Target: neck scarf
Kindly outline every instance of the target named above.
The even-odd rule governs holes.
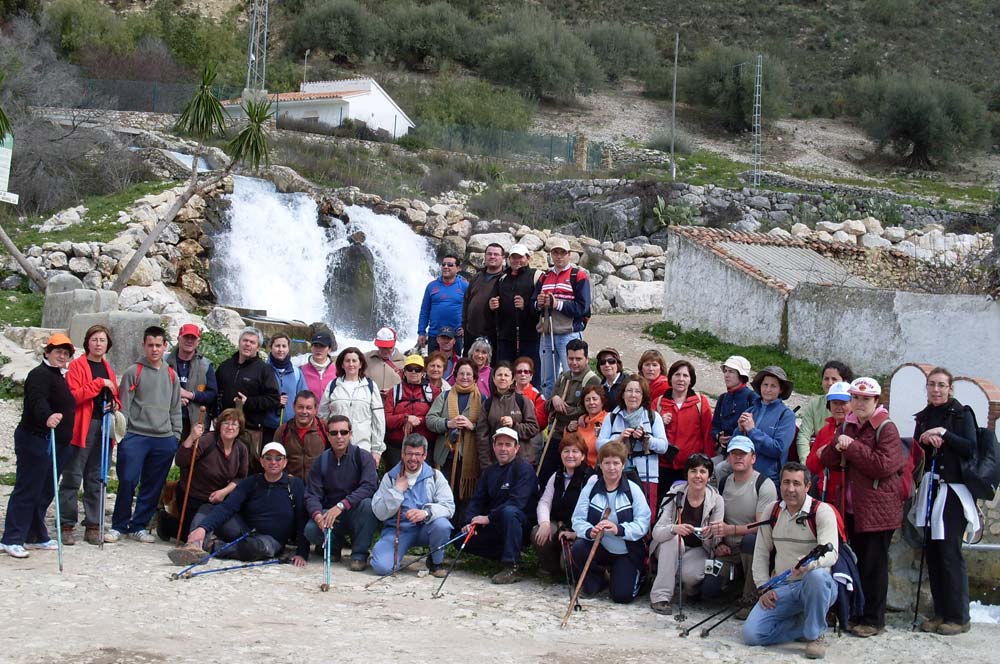
[[[278,360],[273,354],[269,354],[269,360],[272,366],[278,369],[282,370],[286,370],[292,367],[290,356],[288,356],[283,360]]]
[[[449,442],[450,450],[454,452],[453,464],[462,461],[461,476],[458,490],[452,485],[453,493],[461,499],[467,498],[473,494],[480,471],[474,430],[461,429],[458,439],[454,444]],[[465,388],[457,384],[448,392],[447,401],[447,411],[448,419],[453,419],[461,414],[459,407],[459,394],[468,395],[468,412],[465,416],[473,423],[477,422],[480,414],[481,398],[477,384],[474,383]]]

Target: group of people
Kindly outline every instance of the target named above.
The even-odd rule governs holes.
[[[500,562],[494,584],[522,579],[521,558],[527,545],[536,548],[539,574],[583,576],[586,596],[607,590],[613,602],[630,603],[648,587],[651,610],[668,615],[683,597],[738,595],[746,643],[767,644],[805,638],[807,657],[823,657],[828,611],[839,595],[831,570],[848,542],[865,602],[849,627],[860,638],[884,631],[890,538],[903,521],[908,451],[882,405],[880,384],[833,360],[823,367],[824,394],[810,401],[799,417],[785,404],[794,386],[779,366],[753,371],[746,357],[731,356],[720,367],[726,390],[714,404],[697,390],[695,365],[683,359],[668,365],[657,349],[644,352],[631,372],[613,347],[598,351],[593,369],[582,333],[590,314],[587,272],[569,263],[569,245],[556,237],[549,246],[553,267],[544,274],[527,267],[530,252],[522,245],[486,247],[484,269],[466,284],[457,274],[457,257],[443,257],[440,278],[428,285],[421,312],[418,348],[428,342],[428,353],[400,354],[392,328],[378,330],[371,353],[349,346],[332,357],[332,336],[318,332],[303,363],[292,362],[289,337],[275,334],[262,357],[263,334],[251,327],[242,332],[235,354],[216,367],[198,352],[201,329],[185,324],[168,354],[166,331],[154,325],[143,332],[143,356],[117,376],[107,359],[112,333],[100,324],[87,329],[80,357],[66,335],[54,334],[25,383],[24,413],[15,433],[17,480],[8,504],[1,549],[15,559],[54,547],[43,518],[53,497],[52,462],[60,476],[62,543],[74,545],[81,484],[85,542],[156,541],[148,526],[163,499],[156,527],[161,539],[178,539],[169,556],[177,564],[192,564],[211,552],[247,561],[277,558],[291,544],[293,565],[306,566],[312,548],[330,540],[332,562],[350,541],[350,570],[390,574],[412,546],[430,546],[429,573],[443,577],[444,544],[460,532],[471,532],[465,550]],[[936,485],[926,557],[935,609],[920,628],[949,636],[969,629],[968,583],[961,551],[963,532],[977,519],[975,505],[961,481],[960,461],[973,453],[976,433],[973,418],[953,397],[951,373],[938,367],[927,377],[928,406],[916,415],[915,446],[937,459],[922,481]],[[113,412],[124,415],[125,432],[116,445],[118,486],[110,529],[101,532],[101,441]],[[163,488],[174,463],[181,474],[169,497]],[[786,571],[791,582],[765,586]],[[830,551],[808,560],[817,544]],[[55,459],[47,455],[51,435],[55,441]],[[463,357],[462,339],[474,338]]]

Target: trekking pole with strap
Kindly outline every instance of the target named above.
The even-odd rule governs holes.
[[[677,567],[678,592],[677,596],[678,602],[678,612],[674,617],[675,621],[682,622],[687,619],[683,609],[684,588],[683,587],[683,575],[682,571],[683,565],[683,536],[676,535],[678,548]],[[683,504],[677,502],[676,506],[677,520],[679,525],[682,521],[682,514]]]
[[[55,526],[57,534],[58,567],[61,574],[63,571],[63,545],[60,504],[59,487],[59,477],[55,436],[55,427],[50,428],[50,455],[52,459],[52,471],[54,492],[55,514]]]
[[[459,559],[464,551],[469,540],[475,535],[476,525],[474,524],[469,524],[469,529],[466,533],[459,550],[455,558],[447,571],[446,575],[442,580],[436,591],[432,594],[432,598],[437,598],[441,596],[441,591],[445,583],[456,566]]]
[[[208,553],[203,557],[194,563],[188,566],[179,572],[169,575],[170,580],[175,580],[186,577],[190,572],[190,570],[209,561],[229,549],[235,546],[242,541],[256,532],[256,529],[251,529],[225,545],[212,552]]]
[[[583,567],[574,592],[561,624],[563,628],[567,625],[576,604],[586,578],[587,573],[603,537],[606,531],[602,529],[596,536],[590,551]],[[606,520],[609,516],[611,512],[610,503],[604,510],[602,514],[601,521]]]
[[[190,579],[199,576],[208,574],[221,573],[250,568],[286,563],[286,561],[277,558],[273,558],[268,560],[243,564],[215,569],[203,570],[186,574],[182,579]]]
[[[921,556],[919,565],[918,580],[914,605],[914,613],[911,628],[914,632],[918,627],[919,607],[921,594],[925,557],[930,534],[930,524],[935,485],[937,447],[932,455],[926,497],[926,506],[924,518],[924,530],[923,545],[921,549]],[[919,444],[915,440],[913,444]]]
[[[199,441],[195,440],[193,446],[191,463],[188,470],[188,474],[177,533],[175,545],[180,546],[190,491],[196,463],[198,456],[198,449]],[[206,407],[202,405],[199,409],[199,417],[198,424],[203,426],[206,414]]]
[[[286,408],[285,404],[280,406],[279,421],[279,429],[283,425],[285,421],[285,416]],[[281,396],[287,398],[287,393],[283,392],[282,391]]]
[[[103,550],[106,521],[106,513],[108,478],[110,462],[110,445],[112,412],[106,403],[102,418],[100,472],[101,489],[99,523],[99,549]]]
[[[332,528],[324,528],[324,583],[320,585],[321,592],[328,592],[330,588],[331,582]]]
[[[571,545],[569,540],[561,537],[561,541],[563,558],[563,565],[565,574],[568,593],[572,603],[574,596],[574,589],[575,583],[573,578],[573,574],[571,557]],[[573,611],[582,611],[582,607],[578,600],[573,605]]]
[[[460,533],[446,542],[425,554],[418,557],[412,561],[400,567],[399,569],[377,578],[371,581],[364,586],[366,590],[376,583],[393,576],[399,571],[404,570],[421,561],[426,559],[450,545],[465,537],[467,533]]]

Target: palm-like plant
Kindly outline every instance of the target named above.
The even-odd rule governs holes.
[[[8,117],[2,106],[0,106],[0,144],[4,141],[8,135],[12,133],[11,125]],[[4,72],[0,72],[0,86],[1,88],[5,77]]]

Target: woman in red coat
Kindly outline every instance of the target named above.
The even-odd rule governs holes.
[[[426,427],[426,415],[440,390],[424,382],[424,359],[419,355],[415,354],[407,357],[404,361],[402,382],[386,394],[384,402],[386,426],[386,443],[385,460],[387,469],[393,468],[401,459],[402,441],[408,433],[417,433],[423,435],[431,446],[435,437]]]
[[[104,407],[116,409],[120,406],[116,376],[105,355],[113,347],[109,330],[104,325],[94,325],[87,330],[84,341],[85,354],[69,363],[66,381],[76,405],[70,449],[70,457],[63,471],[60,483],[61,525],[64,544],[75,545],[75,527],[79,519],[77,498],[82,482],[84,511],[85,542],[96,545],[100,544],[101,447]],[[115,541],[115,536],[106,534],[105,541]]]
[[[846,495],[842,492],[844,467],[826,468],[821,462],[820,455],[825,448],[833,442],[844,423],[846,417],[851,411],[850,383],[838,382],[832,385],[825,397],[827,410],[832,414],[825,421],[825,425],[818,430],[806,461],[806,465],[815,479],[813,483],[814,493],[820,500],[833,504],[843,515],[846,505]]]
[[[669,381],[665,373],[666,363],[662,354],[657,349],[651,349],[644,352],[640,357],[638,364],[638,369],[641,375],[645,378],[649,385],[650,399],[650,404],[657,404],[660,398],[670,387]]]
[[[865,600],[864,613],[851,631],[857,636],[868,637],[883,633],[888,585],[888,552],[893,532],[901,526],[903,517],[902,474],[905,463],[902,442],[896,427],[889,419],[888,410],[878,405],[881,389],[877,382],[866,376],[853,381],[850,388],[852,411],[845,419],[844,431],[820,453],[821,463],[830,468],[846,465],[847,496],[845,520],[850,544],[856,554]]]
[[[668,463],[666,455],[660,455],[659,485],[664,496],[674,482],[686,479],[685,465],[688,457],[696,453],[701,453],[711,458],[715,451],[715,443],[711,436],[712,412],[708,398],[695,391],[696,375],[694,366],[686,360],[678,360],[672,364],[667,372],[667,377],[670,387],[658,400],[651,401],[654,409],[661,415],[670,445],[678,448],[678,454]]]

